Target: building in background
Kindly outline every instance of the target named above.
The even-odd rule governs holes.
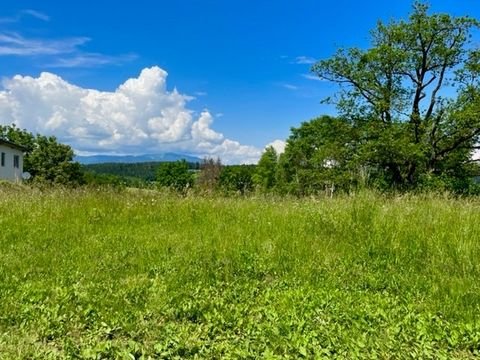
[[[21,146],[6,140],[0,139],[0,180],[6,180],[16,182],[22,182],[24,148]]]

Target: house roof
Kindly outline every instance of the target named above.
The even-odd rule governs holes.
[[[25,147],[4,139],[1,139],[0,137],[0,145],[4,145],[21,151],[26,151],[26,149]]]

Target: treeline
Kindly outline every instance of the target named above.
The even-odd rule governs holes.
[[[156,181],[158,167],[162,163],[159,161],[152,162],[130,163],[106,163],[82,165],[83,172],[92,173],[93,176],[100,175],[111,175],[116,177],[121,180],[127,181],[142,181],[147,183]],[[201,167],[199,162],[194,163],[188,162],[187,165],[190,170],[197,170]]]
[[[47,137],[39,134],[35,135],[14,125],[0,126],[0,138],[22,145],[25,149],[24,162],[24,171],[30,173],[31,177],[29,183],[43,185],[84,186],[147,187],[151,188],[166,187],[182,192],[193,190],[206,191],[221,191],[225,193],[236,193],[245,194],[254,191],[254,183],[255,165],[237,165],[225,166],[221,164],[220,160],[207,159],[202,163],[187,163],[187,161],[134,163],[120,164],[122,163],[82,165],[75,161],[73,149],[67,145],[59,143],[55,137]]]
[[[226,194],[249,194],[256,190],[255,181],[256,165],[223,165],[220,159],[207,158],[201,163],[191,163],[183,160],[174,162],[123,163],[83,165],[85,184],[134,187],[168,188],[181,193],[189,191],[206,192],[220,192]]]
[[[370,132],[374,124],[353,123],[344,118],[325,116],[301,124],[299,128],[293,128],[286,145],[285,152],[279,155],[271,147],[266,149],[257,166],[256,176],[258,189],[264,192],[275,192],[281,194],[293,194],[301,196],[321,193],[350,192],[365,188],[375,189],[381,191],[449,192],[459,194],[480,194],[480,168],[478,161],[472,160],[472,152],[462,147],[444,156],[433,169],[429,169],[422,161],[422,153],[416,153],[416,168],[414,173],[409,175],[412,165],[404,158],[412,156],[410,146],[403,147],[397,143],[404,135],[399,129],[406,127],[406,124],[391,125],[391,129],[384,129],[381,135]]]
[[[220,159],[205,158],[198,170],[193,170],[189,169],[188,165],[184,160],[175,162],[161,163],[158,168],[156,186],[169,188],[181,193],[193,190],[202,193],[207,193],[220,192],[230,194],[247,194],[255,191],[255,183],[256,165],[222,165]]]

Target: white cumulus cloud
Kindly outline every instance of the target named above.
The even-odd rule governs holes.
[[[261,150],[227,138],[212,128],[214,117],[206,110],[197,115],[187,107],[187,102],[193,98],[180,93],[175,89],[171,91],[167,90],[167,72],[155,66],[150,68],[143,69],[138,77],[129,79],[122,84],[114,91],[101,91],[93,89],[87,89],[71,84],[55,74],[44,72],[35,77],[17,75],[3,81],[3,87],[0,91],[0,123],[7,124],[13,123],[32,132],[55,136],[61,141],[71,145],[78,153],[141,154],[171,151],[203,156],[218,156],[226,163],[255,163],[261,155]]]
[[[277,139],[266,145],[266,148],[272,146],[278,154],[281,154],[285,152],[286,142],[282,140]]]

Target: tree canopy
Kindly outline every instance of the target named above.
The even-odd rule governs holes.
[[[346,119],[327,116],[323,116],[304,123],[299,128],[292,128],[290,137],[287,141],[286,151],[280,157],[277,174],[277,181],[283,191],[296,193],[300,195],[304,195],[324,190],[334,185],[341,188],[348,189],[355,177],[355,168],[358,164],[356,154],[358,137],[353,126]]]
[[[329,59],[319,60],[311,70],[322,79],[337,83],[340,89],[334,96],[325,100],[336,104],[339,118],[323,117],[304,124],[297,129],[292,129],[285,155],[288,159],[283,169],[290,181],[296,181],[301,193],[304,186],[318,187],[317,181],[325,184],[327,180],[343,183],[350,177],[352,183],[359,179],[358,174],[367,174],[368,178],[387,187],[412,188],[432,181],[436,183],[440,180],[463,188],[478,168],[471,159],[479,141],[480,131],[480,50],[473,47],[470,32],[480,24],[470,17],[456,17],[446,14],[430,14],[427,5],[416,1],[408,19],[387,23],[379,22],[371,34],[371,46],[366,49],[353,48],[341,49]]]
[[[194,182],[194,178],[193,174],[189,169],[188,163],[184,159],[179,161],[171,162],[164,162],[159,164],[157,171],[157,182],[160,186],[164,187],[168,187],[180,192],[183,192],[192,187]]]
[[[278,155],[276,151],[272,146],[268,146],[265,150],[260,159],[256,168],[255,173],[253,176],[253,181],[259,190],[263,192],[267,192],[273,190],[276,185],[276,176],[278,159]]]
[[[253,177],[255,173],[256,165],[231,165],[223,167],[219,179],[219,187],[224,191],[228,193],[236,193],[244,195],[250,192],[254,189]]]

